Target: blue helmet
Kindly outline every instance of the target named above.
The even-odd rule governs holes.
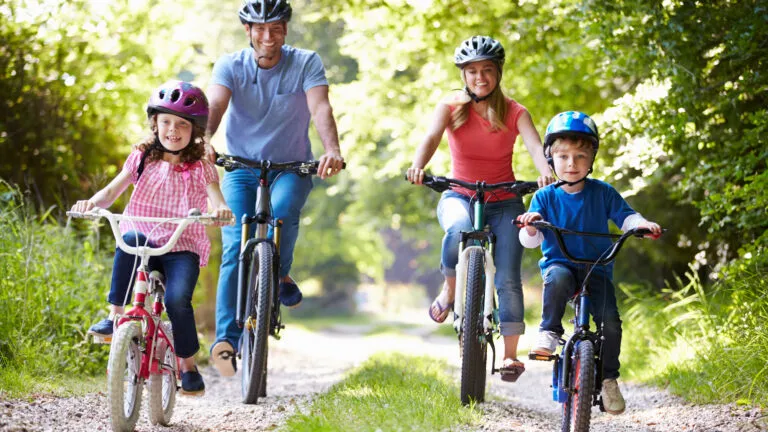
[[[572,137],[583,138],[591,142],[596,155],[599,145],[599,138],[597,126],[593,120],[587,115],[581,112],[575,111],[567,111],[555,115],[550,121],[546,129],[544,140],[544,153],[546,157],[550,157],[549,151],[551,146],[556,139],[563,137]]]

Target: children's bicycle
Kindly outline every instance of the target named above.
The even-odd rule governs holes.
[[[468,404],[472,401],[483,402],[485,394],[487,355],[487,346],[491,345],[492,355],[491,373],[500,372],[495,366],[495,349],[492,336],[498,332],[499,323],[494,278],[495,274],[494,251],[496,237],[486,224],[484,209],[486,194],[496,191],[507,191],[520,196],[536,191],[538,187],[537,183],[520,181],[491,184],[480,181],[473,183],[445,177],[425,175],[422,184],[441,194],[456,185],[476,192],[470,203],[473,211],[473,231],[461,232],[458,263],[456,267],[456,287],[454,305],[454,328],[458,336],[462,359],[460,396],[463,404]]]
[[[544,355],[529,353],[529,359],[533,360],[554,361],[552,383],[554,401],[563,404],[562,409],[561,432],[584,432],[589,430],[592,405],[599,406],[601,411],[605,411],[601,396],[603,377],[603,364],[602,351],[603,331],[601,327],[594,331],[590,330],[590,300],[589,279],[595,266],[604,266],[614,261],[625,241],[631,237],[642,237],[652,233],[647,229],[632,229],[620,235],[616,234],[585,232],[563,229],[544,221],[535,221],[528,224],[540,230],[545,229],[552,231],[560,249],[567,259],[574,263],[585,265],[586,276],[580,288],[570,300],[575,312],[573,334],[566,340],[560,339],[560,354]],[[573,256],[567,249],[563,234],[593,237],[607,237],[615,240],[597,259]]]
[[[172,249],[186,227],[192,223],[210,224],[218,221],[233,222],[201,214],[199,210],[193,208],[185,218],[159,218],[130,216],[112,213],[105,209],[95,208],[85,213],[67,212],[68,217],[91,219],[106,218],[109,222],[118,247],[125,252],[140,257],[140,263],[135,276],[133,308],[114,318],[115,330],[111,342],[107,373],[111,426],[114,431],[133,431],[139,416],[143,386],[146,381],[149,394],[149,419],[152,424],[168,425],[173,412],[178,385],[180,366],[175,353],[173,335],[170,323],[161,320],[164,307],[165,284],[163,275],[158,271],[149,271],[149,259],[153,256],[164,255]],[[160,247],[151,247],[144,245],[130,246],[125,242],[119,228],[119,222],[172,223],[178,225],[166,244]],[[144,308],[148,296],[154,296],[151,309]]]
[[[317,174],[318,161],[299,161],[279,163],[266,160],[257,162],[231,155],[217,155],[216,164],[230,171],[237,169],[247,169],[259,178],[254,215],[243,215],[241,221],[241,251],[239,256],[238,271],[236,322],[239,327],[244,329],[238,355],[242,360],[242,403],[251,404],[257,403],[258,398],[266,396],[268,354],[268,335],[280,340],[280,331],[285,327],[282,322],[278,293],[280,261],[279,250],[282,221],[274,217],[272,211],[270,187],[268,177],[270,171],[292,172],[302,176]],[[271,226],[273,230],[273,236],[269,239],[268,232]],[[250,234],[252,224],[255,224],[254,235]]]

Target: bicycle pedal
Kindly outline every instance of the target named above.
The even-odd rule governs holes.
[[[112,336],[102,336],[92,335],[93,337],[93,343],[100,344],[111,344],[112,338]]]
[[[530,360],[543,361],[551,361],[556,360],[558,356],[556,354],[546,355],[539,354],[535,353],[529,353],[528,357]]]

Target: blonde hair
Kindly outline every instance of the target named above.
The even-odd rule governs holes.
[[[573,136],[564,136],[556,139],[552,144],[549,151],[550,155],[554,155],[557,151],[566,146],[572,146],[578,149],[584,150],[591,154],[593,160],[596,154],[594,146],[591,141],[581,137]]]
[[[191,121],[193,127],[192,134],[189,145],[182,150],[180,154],[181,162],[194,162],[202,159],[205,153],[205,128],[202,127]],[[164,152],[160,149],[152,147],[156,139],[158,129],[157,122],[157,114],[153,114],[148,120],[151,133],[143,140],[134,145],[135,148],[143,152],[150,150],[146,159],[146,163],[162,159]]]
[[[508,130],[505,121],[508,110],[507,99],[502,91],[500,83],[501,77],[501,70],[499,69],[498,78],[499,82],[487,99],[488,103],[487,107],[486,116],[491,125],[490,131],[494,132]],[[471,106],[471,98],[467,97],[466,102],[460,105],[451,115],[451,129],[455,130],[462,126],[468,119]],[[462,80],[466,83],[464,77],[464,73],[462,68]],[[464,93],[469,92],[465,88]]]

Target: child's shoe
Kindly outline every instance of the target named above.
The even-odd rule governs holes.
[[[550,331],[540,330],[538,334],[537,340],[535,345],[531,352],[531,353],[539,355],[548,356],[552,355],[556,349],[560,338],[555,332]]]
[[[195,369],[187,372],[181,372],[181,393],[190,396],[202,396],[205,391],[205,385],[203,379],[196,366]]]
[[[90,327],[87,334],[94,336],[98,340],[105,342],[110,342],[112,337],[114,328],[114,323],[112,319],[106,318],[95,324]]]
[[[604,410],[610,414],[617,415],[622,414],[625,410],[625,401],[622,395],[616,379],[604,379],[602,385],[602,392],[601,392]]]
[[[279,297],[280,301],[284,306],[292,308],[297,307],[301,302],[303,297],[302,293],[296,283],[290,281],[286,281],[279,284]]]

